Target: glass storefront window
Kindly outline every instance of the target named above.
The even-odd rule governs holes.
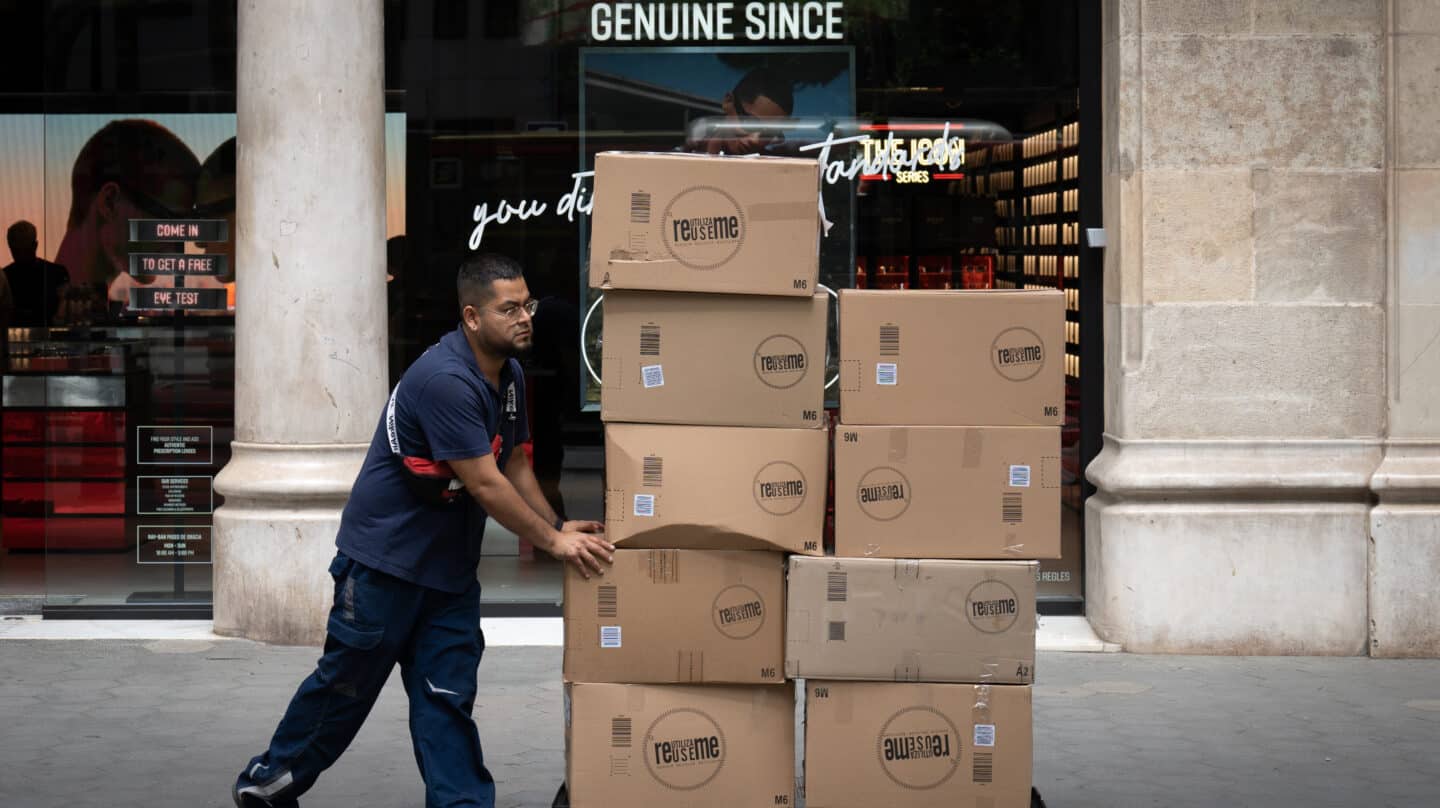
[[[392,379],[455,323],[453,272],[477,248],[520,259],[539,304],[534,351],[525,359],[536,474],[556,510],[573,519],[604,514],[603,455],[597,381],[604,306],[585,281],[593,156],[609,149],[780,154],[822,160],[827,235],[821,242],[821,282],[829,288],[1062,288],[1068,298],[1067,424],[1064,433],[1065,561],[1045,564],[1041,592],[1074,603],[1080,594],[1081,469],[1099,441],[1098,380],[1080,373],[1081,329],[1098,290],[1081,286],[1098,254],[1083,245],[1081,222],[1098,220],[1098,181],[1089,144],[1098,143],[1098,13],[1075,4],[1042,1],[943,3],[926,0],[748,3],[386,0],[385,63],[390,363]],[[6,27],[35,31],[45,46],[40,60],[13,59],[0,83],[0,225],[31,222],[37,257],[12,270],[18,305],[6,331],[0,525],[0,599],[48,598],[50,607],[205,601],[211,478],[226,462],[233,418],[233,368],[235,3],[137,0],[91,5],[55,1],[4,11]],[[491,613],[557,613],[562,569],[491,521],[481,573]],[[127,225],[142,220],[223,222],[228,234],[144,243]],[[166,275],[180,258],[198,260],[196,273]]]
[[[1041,592],[1078,607],[1082,517],[1080,471],[1079,281],[1089,256],[1079,242],[1081,207],[1082,74],[1082,39],[1079,6],[1044,2],[939,3],[899,0],[824,3],[562,3],[533,0],[519,3],[482,3],[465,24],[465,37],[434,28],[423,4],[394,4],[388,26],[405,28],[387,63],[388,85],[405,92],[412,174],[429,180],[409,185],[409,255],[437,278],[470,250],[498,251],[522,260],[541,305],[535,353],[530,357],[537,473],[571,517],[599,518],[603,513],[599,380],[604,304],[587,283],[588,222],[594,156],[604,149],[807,156],[825,162],[824,208],[830,234],[821,242],[821,282],[831,288],[1064,288],[1072,299],[1067,363],[1069,420],[1064,431],[1065,561],[1045,564]],[[451,322],[448,299],[425,302],[431,291],[408,284],[406,345],[413,355]],[[518,14],[519,26],[488,27],[498,8]],[[509,553],[502,539],[486,546]]]

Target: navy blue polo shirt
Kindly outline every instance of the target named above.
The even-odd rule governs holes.
[[[342,516],[336,544],[343,553],[365,565],[410,582],[451,593],[460,593],[474,582],[487,514],[473,498],[463,492],[453,504],[430,504],[418,497],[410,488],[400,459],[392,451],[387,423],[388,401]],[[509,359],[502,369],[499,390],[484,377],[460,328],[432,345],[404,374],[394,392],[394,431],[403,455],[439,461],[478,457],[491,453],[493,440],[498,434],[502,445],[497,462],[502,470],[516,447],[529,439],[522,372],[517,360]]]

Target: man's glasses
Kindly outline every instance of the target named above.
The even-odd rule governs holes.
[[[531,299],[523,304],[511,304],[499,309],[485,309],[500,316],[507,321],[513,321],[517,319],[522,310],[528,315],[533,317],[538,309],[539,301],[535,299]]]

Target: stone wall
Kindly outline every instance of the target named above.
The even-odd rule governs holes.
[[[1107,0],[1104,9],[1104,220],[1112,235],[1105,259],[1106,446],[1088,473],[1099,490],[1087,507],[1087,613],[1100,636],[1134,651],[1317,654],[1436,653],[1440,621],[1426,582],[1438,568],[1435,495],[1386,505],[1394,486],[1375,478],[1383,506],[1373,509],[1372,477],[1387,451],[1436,456],[1425,436],[1440,436],[1440,274],[1436,270],[1440,215],[1435,118],[1440,115],[1440,35],[1440,5],[1376,0]]]

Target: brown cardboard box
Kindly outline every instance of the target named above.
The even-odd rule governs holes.
[[[912,427],[838,426],[835,447],[835,549],[838,556],[900,558],[1052,559],[1060,556],[1061,469],[1059,428],[1053,427]]]
[[[790,687],[591,684],[569,684],[570,708],[567,726],[567,780],[571,808],[614,808],[618,806],[684,806],[688,808],[770,808],[793,805],[795,777],[795,693]]]
[[[778,553],[757,551],[618,550],[612,567],[602,576],[582,577],[573,567],[567,568],[564,589],[564,679],[571,682],[779,684],[783,681],[784,557]]]
[[[962,808],[1029,808],[1033,755],[1031,687],[1022,685],[987,685],[806,681],[805,790],[808,808],[935,808],[939,806]]]
[[[825,511],[828,435],[824,430],[739,428],[624,424],[610,423],[605,430],[607,537],[619,546],[653,548],[776,550],[820,555]]]
[[[670,423],[719,426],[820,427],[823,407],[827,304],[824,294],[803,299],[736,295],[707,295],[634,291],[607,293],[604,303],[604,338],[602,354],[602,420],[610,422]]]
[[[1060,291],[915,291],[844,290],[840,292],[841,424],[976,425],[1062,425],[1064,416],[1065,300]]]
[[[1028,684],[1034,681],[1036,614],[1035,562],[811,558],[791,557],[788,583],[785,668],[788,678],[803,678]]]
[[[589,270],[590,286],[600,288],[808,296],[817,291],[819,167],[815,160],[784,158],[744,158],[678,154],[606,152],[596,156]]]

